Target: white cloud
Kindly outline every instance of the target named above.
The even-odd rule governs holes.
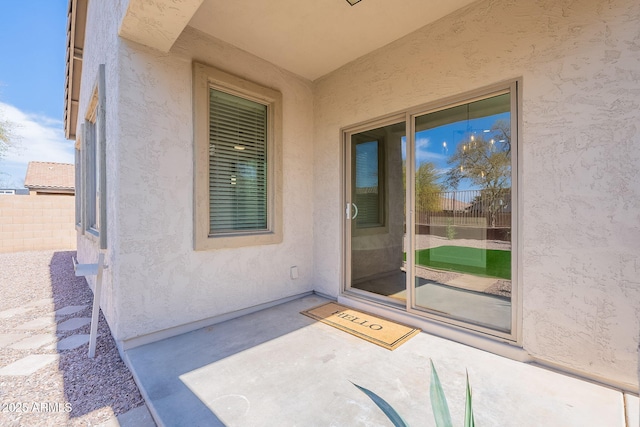
[[[415,141],[416,150],[415,151],[415,158],[418,165],[427,162],[432,162],[439,165],[445,165],[448,158],[448,152],[445,146],[441,149],[442,153],[438,153],[430,150],[431,144],[430,139],[425,137],[418,137]],[[402,144],[402,158],[406,160],[406,145]]]
[[[23,182],[28,162],[33,161],[43,161],[65,163],[74,163],[74,141],[65,140],[62,121],[43,116],[26,113],[11,105],[0,102],[0,119],[13,123],[13,133],[16,146],[7,151],[4,158],[0,163],[0,171],[4,172],[3,177],[5,181],[15,182],[16,180]]]
[[[432,162],[438,164],[442,163],[446,163],[447,157],[446,155],[427,151],[421,151],[417,151],[416,156],[416,160],[418,164],[426,162]]]
[[[417,137],[415,141],[416,151],[420,151],[424,150],[425,151],[429,149],[430,143],[430,139],[425,137]]]

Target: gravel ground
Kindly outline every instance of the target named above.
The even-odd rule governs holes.
[[[485,290],[484,292],[509,298],[511,298],[511,280],[498,280],[495,284]]]
[[[462,275],[458,273],[428,268],[423,267],[416,265],[415,268],[415,275],[418,277],[438,283],[444,284]]]
[[[121,359],[105,319],[100,312],[96,353],[95,359],[88,359],[88,343],[72,350],[59,351],[53,346],[47,345],[34,350],[19,350],[0,345],[0,369],[30,354],[53,354],[58,356],[58,362],[51,363],[28,376],[0,376],[0,426],[89,426],[103,424],[115,415],[119,415],[144,404],[143,400],[129,370]],[[90,323],[74,331],[61,331],[52,325],[37,331],[19,331],[14,328],[25,322],[48,315],[63,307],[87,305],[82,311],[59,318],[58,323],[77,317],[91,317],[91,307],[93,295],[84,278],[75,276],[71,259],[75,252],[37,251],[38,252],[0,253],[0,312],[34,303],[40,304],[27,312],[0,319],[0,334],[12,334],[24,332],[26,336],[38,334],[55,334],[59,340],[75,334],[90,334]],[[16,411],[16,403],[21,404],[25,411]]]

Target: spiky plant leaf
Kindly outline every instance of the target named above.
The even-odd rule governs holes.
[[[389,404],[382,398],[373,392],[354,383],[351,383],[355,386],[365,394],[380,408],[395,427],[408,427],[408,425],[392,406]]]
[[[466,390],[465,413],[465,420],[464,427],[475,427],[475,423],[474,418],[472,406],[472,395],[469,380],[468,372],[467,370],[466,381]]]
[[[448,406],[444,392],[432,360],[430,360],[431,368],[430,397],[435,420],[437,427],[452,427],[452,422]]]

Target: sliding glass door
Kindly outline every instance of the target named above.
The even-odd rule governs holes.
[[[414,308],[507,333],[511,331],[512,315],[511,295],[512,281],[512,177],[511,98],[509,90],[472,101],[414,116],[414,162],[415,166],[413,203],[415,208],[414,247]]]
[[[349,134],[347,151],[349,178],[347,191],[346,214],[350,249],[348,274],[350,287],[357,292],[363,291],[383,299],[392,304],[406,305],[406,270],[404,264],[404,254],[405,214],[406,128],[404,119],[383,125]]]
[[[517,236],[515,216],[517,142],[517,81],[507,85],[446,102],[412,110],[385,121],[380,121],[345,132],[345,219],[347,292],[419,315],[514,340],[515,311],[513,301],[517,294],[515,241]]]

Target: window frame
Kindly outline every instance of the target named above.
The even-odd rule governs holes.
[[[82,137],[84,129],[84,124],[81,123],[76,137],[75,148],[75,186],[74,190],[75,206],[75,223],[76,231],[84,235],[84,171],[85,170],[84,163],[84,147],[83,149],[84,138]]]
[[[450,315],[446,315],[439,313],[435,310],[419,306],[416,300],[415,292],[411,292],[408,309],[409,313],[436,320],[444,324],[449,324],[509,342],[520,343],[522,336],[521,308],[522,304],[521,280],[522,270],[521,262],[522,242],[519,229],[522,213],[519,185],[521,180],[520,171],[520,137],[521,121],[522,83],[521,78],[517,78],[467,92],[407,110],[408,118],[412,130],[411,147],[406,150],[414,151],[416,124],[418,118],[427,114],[450,109],[454,107],[466,105],[507,93],[510,94],[511,155],[510,164],[511,187],[510,191],[512,208],[511,216],[511,328],[508,332]],[[415,190],[414,186],[416,169],[414,159],[412,167],[408,169],[407,181],[411,183],[407,193],[410,202],[409,209],[412,213],[410,220],[410,228],[415,230],[416,222]],[[411,258],[411,262],[414,266],[415,240],[411,238],[407,259]]]
[[[86,113],[81,135],[82,165],[83,200],[82,205],[84,212],[82,219],[83,224],[82,228],[86,235],[95,237],[101,249],[107,249],[106,187],[106,121],[105,64],[99,64],[98,73]]]
[[[522,116],[523,88],[522,77],[518,77],[420,105],[405,108],[393,113],[346,126],[341,129],[343,147],[350,147],[351,135],[369,130],[395,120],[404,120],[407,127],[407,152],[414,152],[415,118],[421,115],[466,104],[503,93],[510,92],[511,134],[512,141],[511,152],[511,242],[512,246],[511,260],[512,282],[511,305],[511,331],[506,332],[444,315],[418,307],[412,286],[407,287],[408,296],[406,305],[402,306],[405,313],[422,319],[433,320],[443,325],[451,326],[459,330],[472,332],[520,346],[522,342],[522,303],[523,270],[522,265],[523,242],[520,225],[523,217],[521,186],[522,160],[521,155],[523,143],[521,133],[523,120]],[[347,215],[343,215],[343,253],[342,257],[343,279],[341,294],[348,297],[385,305],[390,305],[384,299],[361,293],[350,286],[351,269],[351,237],[351,221]],[[415,230],[415,197],[414,192],[415,162],[407,163],[406,189],[407,211],[407,230]],[[352,166],[345,161],[347,157],[346,148],[343,148],[342,199],[348,202],[352,196],[347,188]],[[406,259],[407,265],[414,265],[415,239],[411,237]]]
[[[96,174],[97,165],[96,160],[96,150],[95,125],[89,120],[84,122],[83,131],[83,139],[85,142],[85,154],[84,154],[86,170],[85,177],[85,214],[84,218],[85,230],[91,234],[97,237],[99,236],[99,226],[96,221],[97,191],[98,193]]]
[[[194,177],[194,250],[210,250],[282,243],[283,228],[282,222],[282,94],[278,91],[238,77],[213,67],[194,62],[193,67]],[[214,234],[210,234],[209,149],[209,92],[210,88],[262,104],[267,106],[267,230],[252,230]]]
[[[461,328],[465,330],[479,332],[486,336],[520,345],[522,337],[522,273],[521,256],[523,248],[519,225],[521,223],[523,210],[521,204],[520,183],[522,179],[521,174],[521,157],[520,153],[522,142],[520,138],[520,131],[522,127],[522,105],[523,91],[521,78],[515,78],[443,99],[407,110],[412,131],[415,132],[415,121],[417,117],[437,111],[444,110],[460,105],[464,105],[504,93],[510,93],[511,134],[512,141],[511,150],[511,200],[512,206],[511,221],[511,330],[507,332],[466,321],[453,317],[440,315],[435,312],[427,310],[418,306],[415,300],[415,295],[412,291],[408,312]],[[415,168],[411,167],[406,180],[412,183],[407,194],[413,194],[414,190],[413,185],[415,178]],[[412,263],[415,250],[415,243],[412,239],[408,253]],[[411,215],[410,228],[415,229],[415,215]],[[411,213],[415,210],[415,200],[411,196]],[[407,149],[414,150],[413,146]]]

